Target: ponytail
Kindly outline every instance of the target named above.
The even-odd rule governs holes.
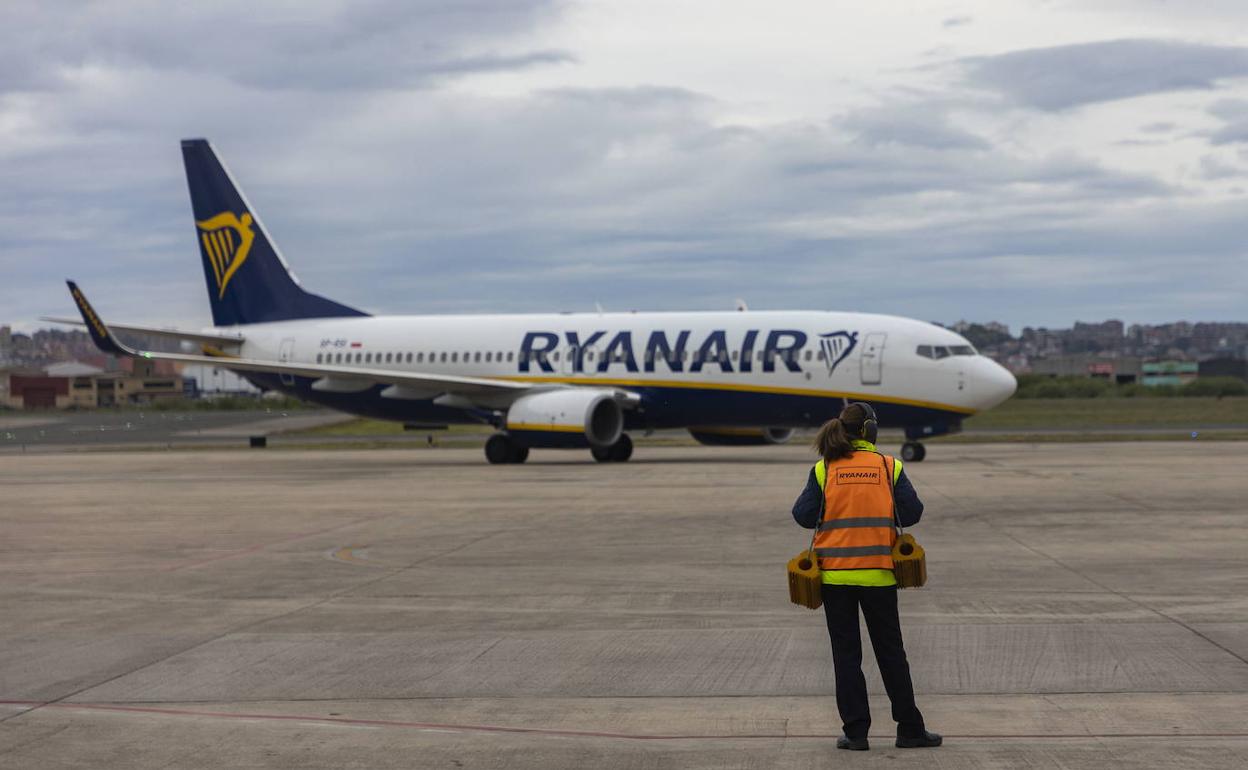
[[[855,450],[841,418],[833,418],[822,425],[815,436],[813,446],[825,462],[832,462],[851,455]]]

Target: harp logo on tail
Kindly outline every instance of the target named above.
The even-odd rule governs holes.
[[[858,332],[839,331],[820,335],[820,344],[829,377],[833,374],[836,368],[850,353],[855,348],[858,337]]]
[[[210,265],[219,290],[219,298],[223,298],[229,282],[248,256],[254,237],[251,227],[253,222],[252,216],[245,212],[240,217],[231,212],[224,212],[208,219],[197,222],[204,254]]]

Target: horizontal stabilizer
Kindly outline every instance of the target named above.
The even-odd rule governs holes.
[[[128,324],[111,323],[108,328],[115,332],[138,334],[210,345],[237,345],[243,343],[245,338],[240,334],[194,332],[172,329],[168,329]],[[87,326],[84,321],[77,319],[44,316],[39,319],[43,321],[66,325]]]

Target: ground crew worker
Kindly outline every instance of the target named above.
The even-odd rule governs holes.
[[[868,731],[871,723],[865,679],[861,668],[862,652],[858,613],[861,608],[897,726],[897,748],[935,747],[942,744],[942,736],[926,731],[923,717],[917,707],[899,623],[897,592],[891,553],[895,541],[894,516],[903,527],[917,524],[924,508],[902,467],[901,461],[876,451],[877,423],[874,408],[858,401],[847,405],[838,418],[828,421],[818,431],[814,445],[822,458],[809,473],[807,485],[793,506],[793,517],[804,529],[818,528],[814,544],[822,575],[822,597],[833,654],[837,705],[843,724],[843,735],[837,740],[837,749],[869,750]]]

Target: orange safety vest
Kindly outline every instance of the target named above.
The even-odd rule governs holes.
[[[849,456],[827,464],[824,488],[824,510],[814,542],[821,570],[893,569],[892,550],[895,543],[893,484],[894,458],[874,452],[858,450]]]

